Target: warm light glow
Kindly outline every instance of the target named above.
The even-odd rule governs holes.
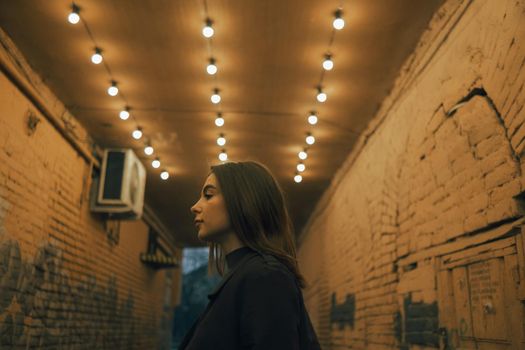
[[[218,104],[221,100],[221,98],[219,94],[219,90],[217,89],[215,89],[213,95],[211,97],[211,102],[215,104]]]
[[[113,81],[107,91],[107,92],[110,96],[114,96],[118,95],[119,90],[117,86],[117,83]]]
[[[73,24],[77,24],[80,20],[79,12],[79,8],[74,4],[73,3],[71,12],[68,16],[68,19],[69,23]]]
[[[128,108],[124,109],[119,113],[119,115],[120,119],[123,120],[127,120],[130,116],[130,114]]]
[[[302,180],[302,176],[298,174],[294,176],[294,180],[296,183],[300,183]]]
[[[143,134],[141,129],[140,127],[136,129],[132,132],[132,137],[137,140],[139,140],[142,136]]]
[[[311,112],[309,116],[308,117],[308,122],[310,125],[314,125],[317,124],[318,120],[318,118],[314,112]]]
[[[222,146],[224,146],[226,144],[226,140],[224,136],[224,135],[221,134],[217,139],[217,145]]]
[[[167,180],[169,177],[169,172],[166,170],[165,170],[161,172],[160,176],[162,180]]]
[[[210,38],[214,35],[214,30],[212,27],[212,22],[209,18],[208,20],[207,18],[205,26],[202,30],[203,37]]]
[[[333,26],[336,30],[340,30],[344,28],[345,24],[345,22],[342,18],[342,12],[339,8],[335,13],[335,18],[333,22]]]
[[[315,137],[312,135],[308,135],[306,138],[306,143],[309,145],[313,145],[315,142]]]
[[[215,63],[215,61],[212,57],[212,59],[210,59],[209,64],[208,64],[206,69],[208,74],[212,75],[216,74],[218,69]]]
[[[326,93],[324,93],[320,87],[318,89],[317,100],[322,103],[323,101],[324,103],[327,99],[327,97]]]
[[[218,158],[220,158],[218,159],[224,162],[225,161],[228,159],[228,156],[225,150],[224,150],[219,154]]]
[[[307,158],[307,152],[305,151],[301,151],[298,153],[298,157],[302,160],[308,159]]]
[[[326,56],[325,54],[325,59],[322,64],[323,68],[328,71],[333,69],[334,64],[331,58],[331,55],[327,54]]]
[[[154,148],[151,146],[149,145],[144,148],[144,153],[149,156],[150,154],[151,156],[154,152]]]
[[[299,172],[301,172],[305,171],[305,165],[303,163],[299,163],[296,168],[297,168],[298,173]]]
[[[225,123],[224,118],[222,118],[219,114],[215,120],[215,125],[218,127],[222,127],[224,124]]]
[[[152,161],[152,167],[155,168],[159,168],[161,164],[159,159],[157,157],[156,159]]]
[[[95,51],[95,52],[91,57],[91,59],[92,63],[96,64],[100,64],[103,60],[103,55],[102,57],[100,49],[96,48]]]

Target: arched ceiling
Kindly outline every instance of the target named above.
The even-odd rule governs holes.
[[[102,147],[132,147],[148,167],[146,200],[182,244],[188,246],[203,245],[197,239],[189,207],[197,199],[210,165],[218,163],[217,156],[221,148],[214,142],[221,131],[226,135],[229,160],[257,160],[267,165],[278,178],[287,195],[296,231],[301,230],[321,195],[390,90],[402,64],[414,48],[441,0],[381,0],[327,1],[305,0],[232,1],[224,0],[77,0],[83,22],[76,25],[67,22],[71,1],[0,0],[0,27],[7,32],[34,68]],[[143,155],[143,140],[137,141],[130,136],[136,122],[119,120],[118,113],[126,103],[130,105],[133,116],[143,129],[171,176],[166,182],[159,178],[160,169],[153,169],[149,164],[152,158]],[[123,94],[115,98],[106,94],[110,78],[105,67],[89,62],[94,46],[93,39],[102,50],[105,61]],[[298,184],[293,181],[298,153],[305,145],[304,138],[309,130],[317,139],[309,149],[303,181]],[[322,75],[321,61],[328,48],[336,66],[322,77],[323,88],[329,98],[324,104],[316,101],[316,87]],[[346,26],[335,33],[332,27],[333,13],[341,5]],[[215,33],[211,42],[200,34],[207,15],[212,19]],[[211,54],[216,59],[219,70],[213,78],[204,71]],[[208,100],[214,87],[220,88],[222,100],[218,107]],[[318,111],[319,123],[313,127],[306,122],[310,110]],[[220,130],[213,123],[218,110],[223,113],[225,124]],[[84,23],[88,24],[92,38],[88,35]]]

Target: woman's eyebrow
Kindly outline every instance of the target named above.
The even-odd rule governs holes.
[[[202,193],[204,193],[207,191],[205,190],[212,189],[216,189],[216,187],[212,185],[208,184],[210,185],[207,185],[203,188]]]

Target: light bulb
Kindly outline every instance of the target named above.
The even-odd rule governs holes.
[[[211,97],[211,102],[215,104],[218,104],[221,100],[221,98],[219,94],[219,90],[218,89],[214,89],[214,92],[212,96]]]
[[[335,18],[333,22],[333,26],[336,30],[340,30],[344,27],[345,23],[341,16],[342,16],[342,12],[339,8],[335,13]]]
[[[310,125],[314,125],[317,124],[318,120],[318,118],[314,112],[311,112],[309,116],[308,117],[308,122]]]
[[[219,155],[219,157],[218,155],[219,160],[223,161],[223,162],[227,160],[228,158],[227,154],[225,150],[223,150]]]
[[[306,143],[309,145],[313,145],[315,142],[315,138],[314,136],[309,134],[306,138]]]
[[[167,180],[169,177],[169,172],[166,170],[165,170],[161,172],[160,176],[162,180]]]
[[[130,116],[129,109],[127,106],[126,108],[120,111],[119,116],[121,120],[127,120]]]
[[[323,68],[328,71],[333,69],[334,64],[331,58],[331,55],[327,54],[326,56],[325,54],[325,59],[322,64]]]
[[[99,48],[95,48],[95,52],[91,57],[92,64],[93,63],[99,65],[103,60],[103,56],[101,55],[101,51]]]
[[[107,92],[110,96],[114,96],[118,95],[119,90],[115,81],[113,81],[112,80],[111,85],[108,89]]]
[[[299,163],[296,168],[298,172],[302,172],[305,171],[305,165],[303,163]]]
[[[79,10],[78,6],[74,4],[72,4],[72,10],[70,14],[68,15],[68,19],[69,23],[73,24],[77,24],[80,21]]]
[[[216,74],[218,69],[213,58],[211,58],[208,65],[206,69],[208,74],[212,75]]]
[[[221,117],[223,116],[218,115],[216,119],[215,120],[215,125],[218,127],[222,127],[224,124],[225,123],[224,118]]]
[[[317,100],[322,103],[323,101],[324,103],[327,99],[327,94],[322,91],[321,87],[318,87],[318,89]]]
[[[307,158],[307,152],[305,151],[301,151],[298,153],[298,157],[302,160],[308,159]]]
[[[302,176],[298,174],[294,176],[294,180],[296,183],[300,183],[302,180]]]
[[[144,148],[144,153],[149,156],[150,154],[151,156],[154,152],[154,148],[151,146],[149,145]]]
[[[206,19],[205,26],[202,30],[203,37],[210,38],[214,35],[214,30],[212,27],[212,23],[211,19]]]
[[[157,158],[153,160],[152,163],[151,162],[153,168],[159,168],[161,164],[159,158]]]
[[[137,140],[139,140],[142,136],[143,135],[142,131],[140,127],[139,127],[132,132],[132,137]]]
[[[217,145],[222,146],[224,146],[226,144],[226,140],[224,136],[224,135],[221,134],[217,139]]]

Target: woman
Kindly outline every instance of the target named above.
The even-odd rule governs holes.
[[[210,295],[207,308],[187,334],[179,349],[190,350],[223,350],[241,349],[266,350],[321,349],[305,308],[301,290],[306,285],[297,265],[292,228],[281,189],[269,171],[261,164],[254,162],[231,162],[212,167],[202,190],[200,198],[191,209],[194,214],[199,239],[210,244],[210,267],[215,268],[224,278]]]

